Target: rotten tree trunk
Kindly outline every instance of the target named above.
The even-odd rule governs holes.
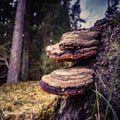
[[[109,94],[109,90],[113,79],[113,73],[114,73],[117,60],[120,54],[120,16],[116,16],[118,17],[114,17],[111,19],[104,19],[96,23],[95,26],[90,30],[101,31],[101,37],[99,40],[99,46],[98,53],[95,58],[89,58],[89,61],[84,60],[83,62],[88,62],[89,67],[94,69],[95,72],[94,83],[98,84],[96,86],[91,89],[95,90],[98,89],[101,94],[107,99]],[[92,118],[92,113],[94,108],[96,97],[96,93],[91,90],[84,95],[71,96],[67,97],[63,97],[63,99],[61,103],[60,109],[57,116],[56,120],[87,120]],[[114,89],[110,103],[116,113],[116,120],[120,120],[120,94],[119,96],[120,90],[120,63],[119,63],[116,81]],[[99,103],[97,107],[95,119],[99,120],[103,120],[105,116],[106,103],[103,98],[99,97],[99,100],[96,101]],[[109,108],[108,114],[108,118],[109,120],[113,120],[111,109]],[[77,62],[79,63],[75,65],[81,65],[81,62]]]
[[[15,25],[13,35],[12,46],[10,60],[9,66],[8,73],[7,83],[17,83],[19,80],[19,75],[21,63],[21,55],[22,47],[22,43],[23,37],[22,39],[23,31],[24,21],[25,5],[25,0],[18,0],[18,4],[16,14],[15,21]]]

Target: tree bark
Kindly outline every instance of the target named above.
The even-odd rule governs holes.
[[[120,22],[120,16],[116,16],[111,19],[104,19],[100,21],[99,20],[91,30],[100,31],[101,31],[101,37],[99,37],[99,46],[98,53],[96,56],[83,61],[85,63],[91,68],[95,70],[94,83],[92,84],[96,84],[96,86],[94,85],[92,89],[92,90],[88,91],[83,95],[79,95],[64,97],[61,103],[60,109],[58,113],[57,120],[86,120],[93,119],[93,114],[96,98],[96,93],[92,91],[93,90],[97,90],[98,88],[99,93],[103,95],[106,99],[108,99],[109,93],[109,89],[110,89],[113,78],[113,73],[114,73],[117,60],[120,55],[120,25],[119,20]],[[115,120],[120,120],[120,94],[119,96],[120,90],[120,60],[119,63],[116,80],[114,88],[112,95],[112,100],[111,98],[110,104],[113,108],[116,113],[116,117]],[[99,97],[97,101],[97,105],[95,113],[94,119],[99,120],[103,120],[105,117],[106,103],[103,98],[99,96]],[[110,108],[109,107],[108,112],[107,120],[113,120],[113,115]],[[77,61],[79,62],[75,65],[82,65],[81,62]]]
[[[21,56],[22,46],[23,36],[22,38],[23,32],[24,21],[25,5],[25,0],[18,0],[18,4],[16,14],[15,21],[15,25],[13,33],[12,47],[11,50],[10,61],[9,65],[8,74],[7,83],[17,83],[19,80],[19,75],[21,63]]]

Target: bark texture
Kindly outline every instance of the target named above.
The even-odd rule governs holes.
[[[89,67],[94,69],[95,73],[94,79],[94,83],[96,83],[96,86],[92,86],[94,87],[91,89],[95,90],[97,86],[97,88],[102,95],[107,98],[109,94],[109,90],[113,79],[113,75],[118,57],[120,54],[120,16],[118,16],[118,15],[108,19],[103,19],[97,22],[93,28],[90,29],[92,30],[101,32],[101,36],[99,38],[99,45],[98,54],[94,57],[92,57],[87,60],[82,61],[82,60],[77,62],[75,65],[75,66],[82,65],[88,65]],[[85,93],[87,94],[74,96],[63,97],[58,115],[56,119],[59,120],[87,120],[92,118],[92,114],[95,102],[96,96],[96,95],[93,91],[89,91]],[[115,111],[117,115],[118,118],[115,118],[119,120],[120,118],[120,97],[119,92],[120,94],[120,64],[119,62],[118,72],[116,81],[114,89],[112,96],[112,99],[110,103]],[[102,99],[104,98],[99,97],[99,103],[98,108],[95,114],[99,116],[96,119],[99,117],[100,120],[104,119],[105,115],[104,117],[106,106],[106,102]],[[108,116],[109,120],[113,120],[111,111],[109,108],[109,114]]]
[[[23,31],[24,20],[25,6],[25,0],[18,0],[18,4],[16,14],[15,21],[15,25],[13,33],[13,37],[12,44],[11,53],[9,67],[8,74],[7,83],[17,83],[19,79],[20,66],[21,62],[21,57],[22,45],[23,37],[22,39]]]

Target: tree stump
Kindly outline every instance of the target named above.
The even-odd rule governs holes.
[[[115,70],[116,63],[120,54],[120,16],[118,16],[118,15],[108,19],[105,18],[101,20],[97,21],[93,28],[90,30],[99,31],[101,32],[101,37],[99,40],[100,44],[99,45],[98,53],[95,58],[90,58],[88,62],[90,63],[89,66],[95,70],[95,71],[94,83],[96,83],[96,87],[94,85],[93,90],[95,90],[97,88],[102,95],[107,99],[109,94],[109,90],[113,79],[113,74]],[[89,91],[85,93],[87,94],[82,95],[78,95],[70,96],[63,97],[58,115],[56,119],[57,120],[90,120],[92,117],[92,115],[95,103],[96,97],[96,93],[92,91]],[[119,96],[120,90],[120,61],[119,63],[116,81],[112,96],[110,103],[115,111],[117,115],[118,119],[120,119],[120,94]],[[104,119],[105,115],[106,103],[103,98],[102,99],[99,95],[99,101],[98,99],[99,105],[96,112],[97,119],[101,119],[100,120]],[[109,108],[108,116],[109,120],[113,120],[112,115],[110,109]],[[81,64],[83,62],[78,61],[77,65]]]

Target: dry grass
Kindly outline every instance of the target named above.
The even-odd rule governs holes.
[[[0,87],[0,120],[8,120],[6,119],[13,120],[47,120],[46,116],[47,117],[50,117],[50,115],[53,111],[54,107],[53,106],[55,105],[50,105],[54,101],[57,96],[48,94],[42,91],[39,87],[39,83],[37,82],[22,82],[20,83],[15,85],[9,86],[4,86]],[[48,108],[49,104],[50,106],[52,106]]]

